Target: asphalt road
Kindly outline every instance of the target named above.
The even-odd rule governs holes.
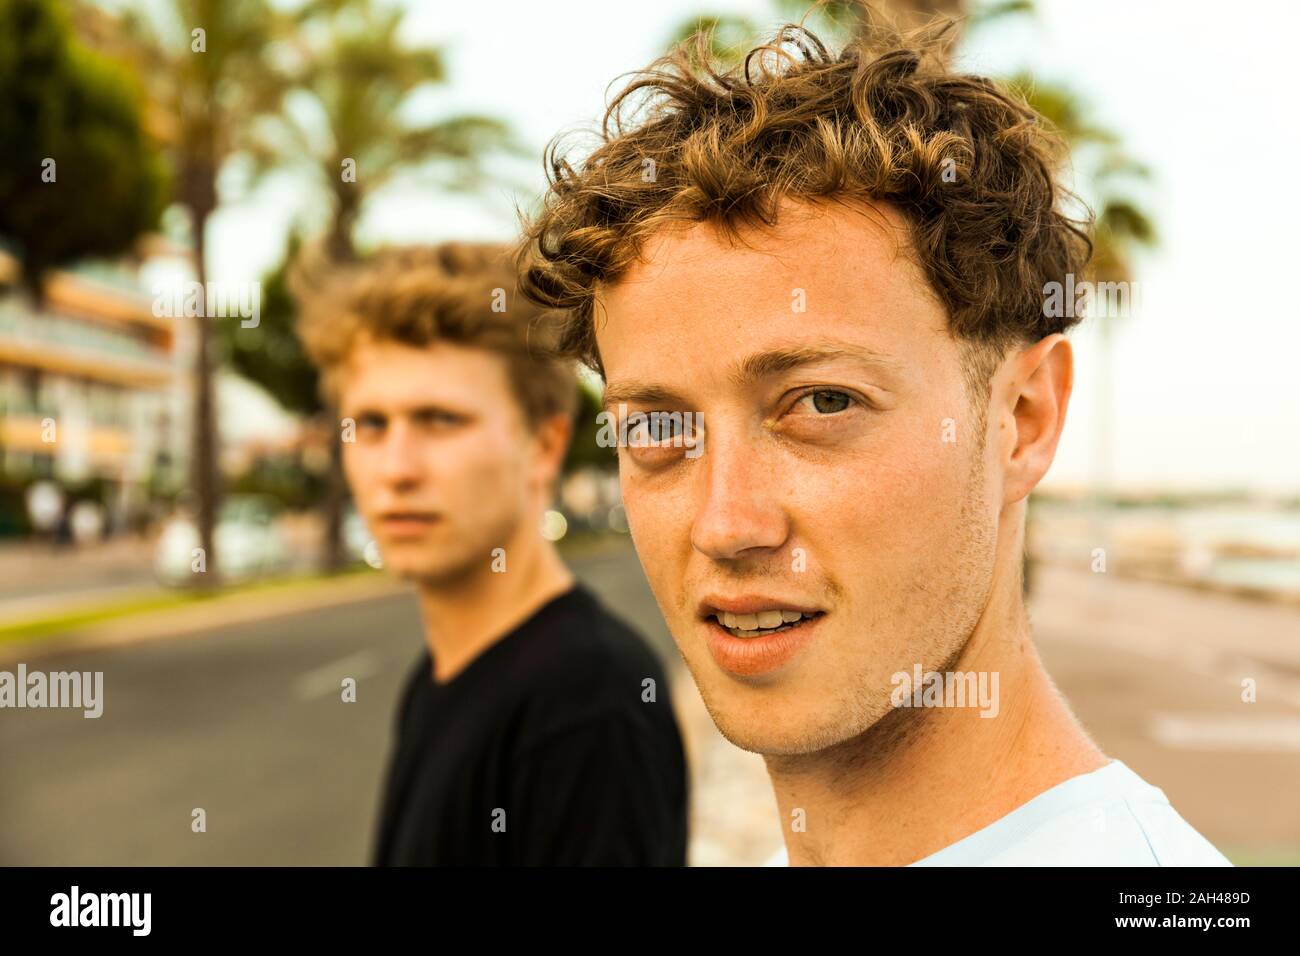
[[[178,638],[26,661],[30,669],[104,671],[105,716],[90,720],[71,710],[0,710],[0,863],[74,865],[317,865],[366,863],[397,693],[421,646],[414,599],[403,595],[275,617]],[[1043,569],[1033,611],[1039,645],[1049,668],[1085,725],[1108,752],[1165,790],[1178,811],[1239,863],[1300,862],[1300,610],[1055,569]],[[693,863],[751,863],[763,860],[779,840],[775,810],[759,757],[736,750],[716,735],[696,696],[679,689],[695,774]],[[575,559],[575,570],[618,612],[641,628],[674,667],[678,660],[629,547]],[[338,690],[345,675],[357,678],[358,702],[343,703]],[[1241,701],[1241,681],[1256,681],[1258,701]],[[190,829],[195,808],[206,812],[206,833]]]
[[[0,865],[324,865],[366,863],[399,688],[422,647],[415,599],[402,595],[284,616],[169,640],[27,660],[28,669],[104,672],[104,715],[94,720],[67,709],[0,710]],[[575,570],[628,618],[659,620],[631,549],[575,560]],[[357,680],[357,702],[341,701],[340,682],[349,675]],[[661,623],[648,636],[666,654],[671,643]],[[206,811],[206,832],[192,832],[194,809]]]
[[[104,715],[94,720],[70,710],[10,710],[0,721],[0,741],[5,763],[0,861],[6,864],[133,865],[324,864],[356,862],[364,855],[383,762],[385,733],[404,665],[418,648],[417,612],[410,598],[388,598],[233,627],[216,632],[130,647],[27,662],[29,668],[104,672]],[[343,703],[337,690],[344,675],[358,678],[358,702]],[[191,831],[192,811],[206,811],[206,833]]]

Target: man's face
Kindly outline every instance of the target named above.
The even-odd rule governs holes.
[[[475,569],[488,569],[493,548],[503,547],[529,512],[540,475],[534,443],[510,385],[505,360],[487,351],[443,342],[420,348],[363,338],[353,351],[340,381],[340,415],[355,420],[355,441],[343,443],[344,469],[358,507],[377,543],[387,569],[399,576],[434,583],[452,581]]]
[[[654,237],[637,266],[598,297],[596,331],[607,382],[607,410],[702,412],[703,454],[690,459],[681,447],[623,447],[619,452],[623,498],[633,539],[661,611],[720,731],[739,747],[765,754],[794,754],[818,751],[862,733],[890,711],[891,675],[920,663],[925,670],[942,668],[963,647],[984,607],[992,579],[1001,488],[966,392],[958,343],[947,332],[945,312],[908,256],[902,221],[895,212],[788,206],[776,228],[748,232],[736,247],[704,223]]]

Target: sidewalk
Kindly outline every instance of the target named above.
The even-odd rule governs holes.
[[[159,591],[165,596],[175,596],[175,603],[155,609],[136,611],[70,627],[56,636],[44,636],[31,639],[0,640],[0,663],[7,663],[38,654],[42,656],[92,648],[109,647],[178,636],[316,609],[401,594],[408,586],[373,571],[363,570],[332,576],[277,580],[235,588],[208,596]]]
[[[113,602],[160,598],[178,592],[161,584],[154,574],[154,561],[158,544],[157,532],[146,536],[122,535],[88,545],[56,545],[46,540],[25,539],[0,541],[0,627],[49,615],[93,609]],[[315,515],[283,515],[275,523],[289,557],[276,575],[304,574],[314,570],[320,550],[320,527]]]
[[[0,618],[9,619],[40,613],[75,595],[94,595],[99,601],[114,594],[153,586],[155,582],[152,571],[153,540],[125,536],[86,546],[69,545],[57,546],[45,541],[18,540],[0,543]]]

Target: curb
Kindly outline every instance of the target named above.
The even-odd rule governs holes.
[[[77,651],[105,649],[182,636],[309,610],[391,597],[411,592],[409,586],[383,575],[358,574],[351,578],[328,578],[289,589],[288,593],[277,591],[223,595],[181,606],[136,613],[70,630],[60,635],[0,643],[0,663],[50,656]]]

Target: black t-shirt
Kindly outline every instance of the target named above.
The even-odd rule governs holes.
[[[543,606],[512,632],[495,642],[448,682],[434,682],[431,657],[426,649],[409,677],[397,716],[397,739],[391,758],[373,855],[374,865],[685,865],[688,793],[684,753],[663,668],[639,636],[614,616],[580,583]],[[653,679],[653,702],[647,701],[646,679]]]

